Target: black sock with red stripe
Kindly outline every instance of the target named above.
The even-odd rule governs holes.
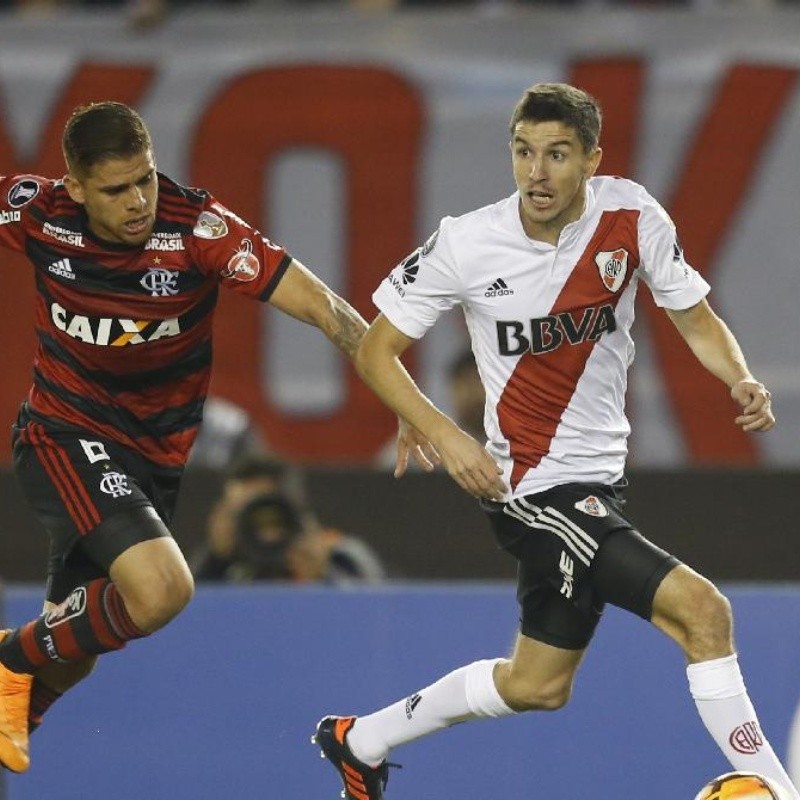
[[[134,624],[115,585],[109,579],[103,578],[75,588],[65,601],[38,618],[15,630],[0,643],[0,661],[10,670],[20,673],[32,673],[38,668],[55,661],[69,662],[122,648],[127,641],[147,635]]]
[[[31,691],[28,720],[28,729],[30,734],[36,730],[39,726],[45,713],[55,701],[59,699],[63,693],[56,690],[46,685],[38,678],[34,678]]]

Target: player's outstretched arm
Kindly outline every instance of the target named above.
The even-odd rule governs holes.
[[[772,428],[776,422],[771,405],[771,395],[764,385],[752,376],[738,342],[723,320],[714,313],[706,299],[686,310],[667,310],[668,315],[695,355],[704,367],[730,387],[732,399],[741,406],[741,413],[734,422],[748,432],[763,432]]]
[[[269,303],[284,312],[304,322],[318,327],[335,346],[345,353],[352,360],[367,329],[368,325],[358,312],[346,301],[330,290],[328,286],[297,260],[293,260],[271,295]]]
[[[317,326],[332,343],[354,361],[359,345],[367,330],[367,323],[349,303],[329,289],[325,283],[294,259],[270,297],[270,303],[282,311],[304,322]],[[405,471],[410,456],[425,470],[432,470],[439,461],[438,453],[428,440],[410,425],[400,418],[398,432],[398,458],[395,473],[399,478]]]
[[[381,313],[373,322],[361,343],[356,358],[356,366],[365,381],[387,405],[431,443],[448,473],[461,487],[475,496],[498,500],[503,499],[504,487],[500,476],[501,470],[483,446],[462,430],[447,416],[440,411],[419,389],[400,361],[400,356],[414,341],[392,325]],[[402,469],[399,458],[396,474]]]

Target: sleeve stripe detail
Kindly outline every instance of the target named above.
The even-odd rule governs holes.
[[[291,255],[286,253],[273,274],[262,292],[259,296],[259,300],[263,302],[267,301],[272,294],[293,260]]]

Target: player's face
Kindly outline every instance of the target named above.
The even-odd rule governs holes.
[[[95,165],[83,176],[68,175],[65,179],[65,185],[72,199],[84,205],[90,230],[100,238],[109,242],[134,246],[141,245],[148,240],[154,227],[158,192],[158,183],[152,151],[148,150],[129,158],[107,160]]]
[[[536,122],[532,121],[521,121],[515,127],[511,141],[512,163],[515,181],[521,197],[520,215],[525,232],[531,238],[556,244],[560,233],[564,226],[578,219],[583,211],[585,199],[585,181],[595,173],[601,157],[600,147],[586,154],[575,130],[559,121]]]

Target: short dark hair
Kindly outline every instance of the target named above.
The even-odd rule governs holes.
[[[539,122],[556,121],[562,122],[575,130],[585,152],[590,153],[598,146],[602,122],[602,114],[598,101],[586,92],[569,84],[557,83],[538,83],[528,88],[517,103],[510,119],[509,127],[512,137],[518,123],[525,121]]]
[[[76,107],[67,122],[62,137],[63,152],[69,170],[81,176],[86,175],[93,166],[109,159],[129,158],[143,153],[153,146],[150,134],[142,118],[135,110],[120,102],[106,101]]]

